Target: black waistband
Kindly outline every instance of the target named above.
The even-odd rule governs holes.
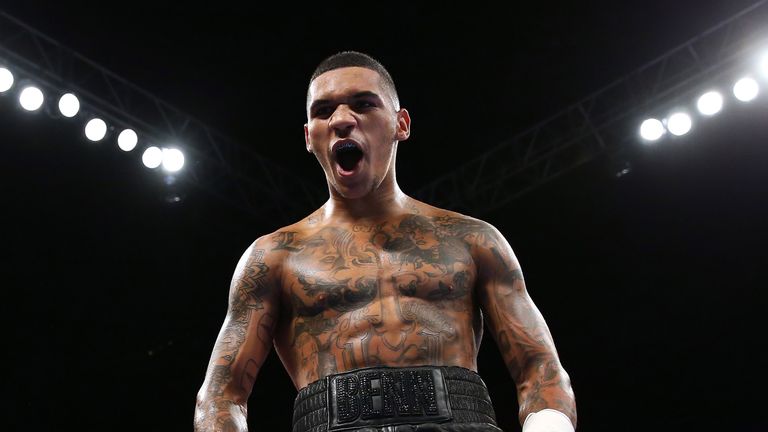
[[[370,367],[332,375],[312,383],[299,391],[294,404],[293,432],[349,431],[363,429],[402,425],[425,424],[457,425],[470,423],[488,426],[488,430],[498,430],[492,405],[486,386],[478,374],[462,367],[441,367],[424,366],[403,368],[385,367]]]

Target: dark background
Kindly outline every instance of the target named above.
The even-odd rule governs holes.
[[[343,49],[360,49],[380,59],[390,70],[413,120],[412,138],[399,146],[398,173],[401,187],[407,194],[507,137],[552,114],[754,3],[746,0],[696,1],[622,1],[517,3],[513,5],[336,2],[191,8],[190,4],[63,4],[38,1],[3,2],[1,9],[302,176],[323,183],[322,172],[303,146],[304,100],[308,76],[321,58]],[[621,162],[630,163],[631,173],[617,178],[615,159],[600,158],[482,217],[499,228],[517,252],[532,296],[547,319],[578,399],[580,431],[768,430],[766,417],[765,282],[768,205],[768,109],[765,92],[753,105],[732,106],[685,137],[648,146],[631,140]],[[181,203],[167,204],[162,179],[111,144],[85,142],[77,123],[21,112],[10,97],[0,97],[0,191],[2,215],[2,314],[5,322],[3,430],[191,430],[195,397],[226,309],[228,284],[238,258],[253,239],[286,224],[271,214],[248,215],[197,189],[185,189]],[[289,430],[294,389],[276,356],[271,355],[260,375],[249,404],[251,430]],[[514,386],[492,341],[484,341],[478,366],[492,393],[500,423],[508,431],[519,430]]]

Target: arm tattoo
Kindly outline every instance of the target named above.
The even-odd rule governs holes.
[[[556,356],[553,342],[544,320],[526,292],[522,272],[513,262],[513,258],[507,250],[494,241],[486,244],[493,257],[490,286],[492,324],[499,349],[503,356],[510,374],[518,386],[520,393],[520,404],[521,420],[528,413],[547,408],[557,409],[570,417],[575,425],[576,411],[569,379]]]
[[[252,357],[236,363],[241,350],[246,341],[247,330],[254,316],[258,317],[255,335],[263,350],[267,350],[272,342],[271,337],[276,321],[272,314],[264,311],[264,298],[271,289],[267,278],[270,268],[264,261],[264,249],[254,249],[246,261],[240,273],[233,282],[230,298],[228,315],[214,349],[207,378],[199,398],[195,420],[195,429],[199,431],[239,431],[247,429],[245,406],[248,400],[233,400],[244,398],[250,391],[262,364]]]
[[[260,249],[254,250],[246,263],[241,275],[235,283],[236,295],[231,297],[230,306],[238,320],[242,321],[245,316],[249,314],[249,310],[259,309],[263,309],[263,296],[268,293],[269,287],[266,277],[269,271],[269,267],[264,263],[263,258],[264,250]]]

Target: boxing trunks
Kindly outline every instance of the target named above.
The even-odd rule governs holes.
[[[416,367],[374,367],[358,369],[328,376],[312,383],[299,391],[294,404],[293,432],[378,432],[443,431],[448,432],[471,431],[502,431],[497,426],[494,410],[485,384],[477,373],[461,367],[444,367],[420,366]]]

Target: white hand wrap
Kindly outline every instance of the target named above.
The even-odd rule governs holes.
[[[522,432],[574,432],[574,428],[568,416],[558,410],[550,409],[545,409],[535,413],[531,413],[527,416],[522,428]]]

